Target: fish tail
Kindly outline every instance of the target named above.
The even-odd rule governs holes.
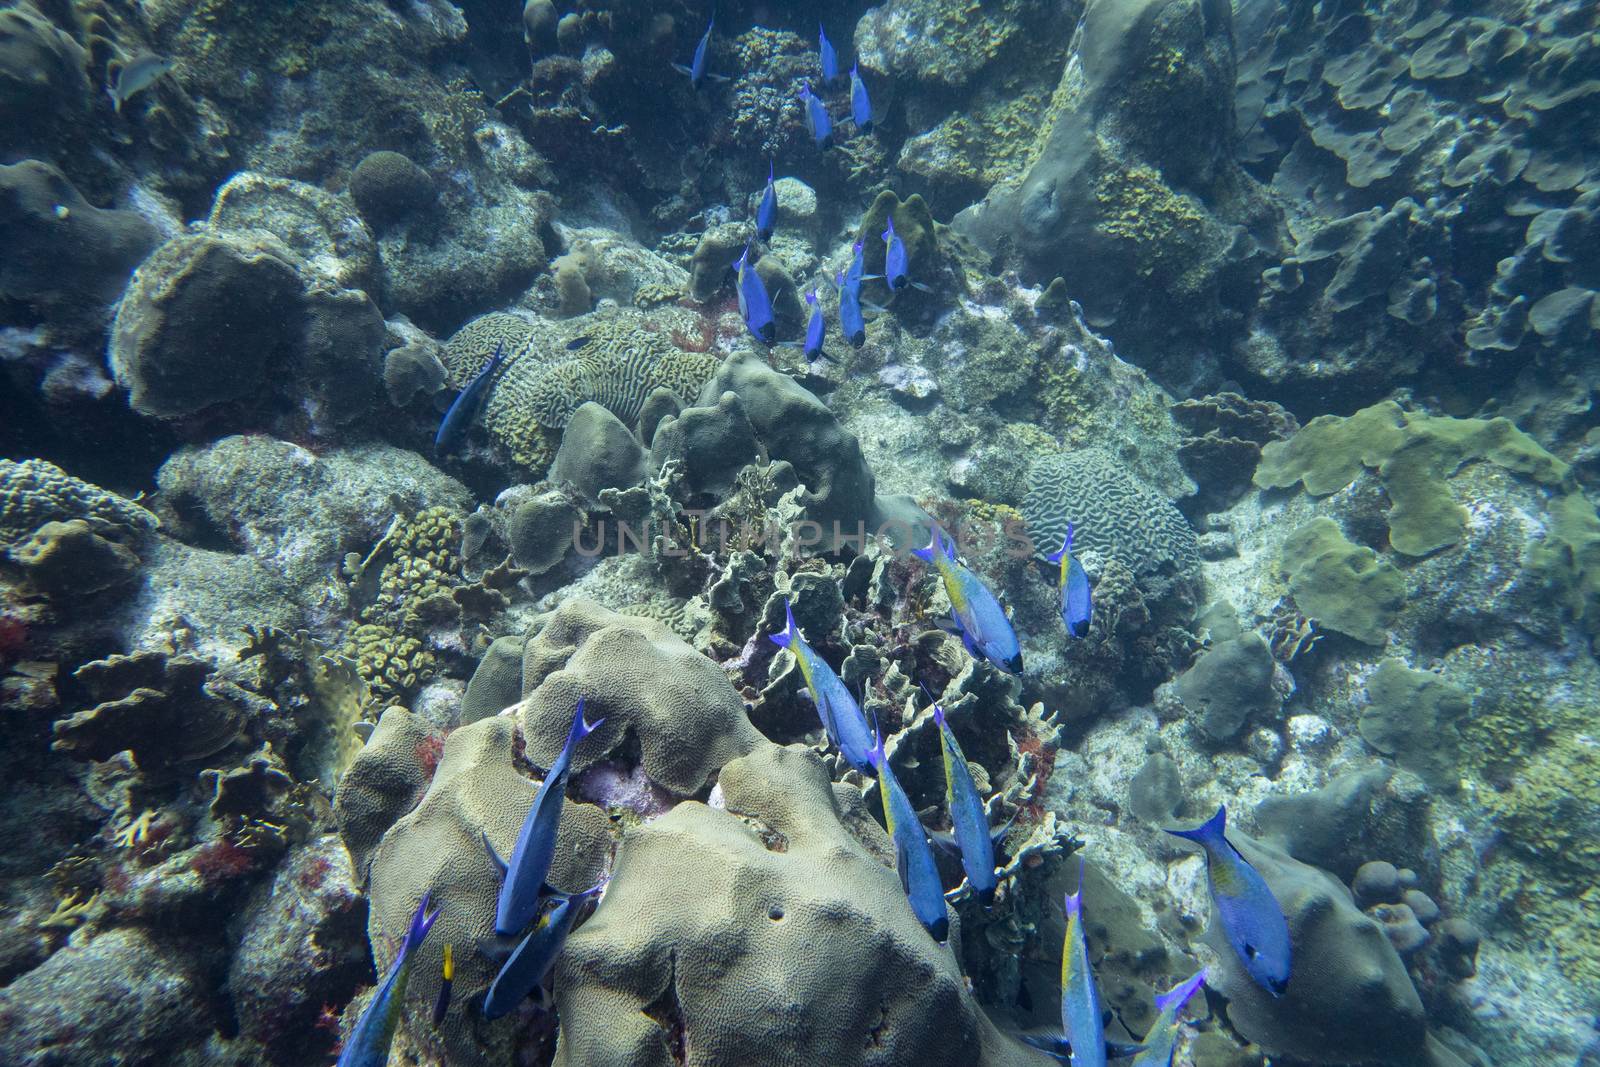
[[[912,549],[912,554],[923,561],[934,562],[943,555],[944,543],[942,537],[942,532],[936,524],[933,528],[930,544],[926,547],[921,549]]]
[[[1164,1012],[1170,1009],[1179,1010],[1206,981],[1208,972],[1204,967],[1194,975],[1178,983],[1165,993],[1159,994],[1155,997],[1155,1005],[1158,1012]]]
[[[874,746],[867,752],[867,757],[872,766],[881,769],[886,758],[885,741],[880,730],[876,710],[873,715]],[[887,797],[884,802],[887,806]]]
[[[431,929],[439,914],[439,909],[429,911],[430,893],[425,892],[422,897],[415,912],[401,949],[402,955],[408,955],[417,949]]]
[[[1225,804],[1218,808],[1215,815],[1198,827],[1186,830],[1166,829],[1169,834],[1204,845],[1215,843],[1225,842],[1226,816]]]
[[[1071,918],[1081,915],[1081,901],[1085,864],[1085,859],[1080,855],[1079,873],[1077,887],[1073,893],[1066,894],[1064,898],[1064,906],[1066,915]]]
[[[770,635],[770,640],[780,648],[790,648],[797,633],[796,625],[793,617],[790,602],[785,600],[786,625],[784,631]]]
[[[946,721],[945,715],[942,708],[925,684],[921,684],[922,689],[932,705],[936,724],[941,728],[945,725]]]
[[[605,722],[604,718],[599,719],[592,723],[585,722],[584,713],[584,700],[580,698],[576,707],[573,724],[570,730],[567,745],[569,749],[579,741],[597,729]]]

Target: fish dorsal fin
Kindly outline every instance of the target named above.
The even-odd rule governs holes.
[[[501,858],[490,841],[486,830],[480,830],[482,840],[487,853],[492,863],[498,871],[502,880],[507,876],[508,866],[505,860]]]

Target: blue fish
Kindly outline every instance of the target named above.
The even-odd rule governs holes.
[[[1019,642],[1008,618],[995,596],[979,578],[954,558],[951,545],[947,544],[940,529],[936,525],[929,547],[911,550],[916,557],[932,564],[941,578],[951,606],[952,619],[967,648],[975,658],[985,658],[998,667],[1014,674],[1022,673],[1022,657]]]
[[[1171,990],[1154,998],[1159,1017],[1149,1028],[1140,1049],[1133,1060],[1132,1067],[1172,1067],[1180,1026],[1178,1017],[1185,1005],[1206,981],[1207,973],[1203,967],[1198,973],[1174,986]]]
[[[840,327],[845,338],[853,347],[860,348],[866,339],[865,326],[860,289],[864,278],[864,262],[863,243],[858,240],[853,246],[853,258],[843,275],[835,274],[835,281],[840,293]]]
[[[756,214],[757,238],[763,241],[769,240],[775,230],[777,207],[772,164],[769,160],[769,177]]]
[[[924,829],[910,801],[887,762],[883,740],[875,729],[875,741],[867,756],[877,770],[886,826],[895,847],[898,870],[913,911],[936,941],[943,942],[948,937],[948,918],[942,884]]]
[[[884,279],[890,291],[896,291],[905,285],[908,280],[908,255],[903,240],[895,233],[892,215],[887,220],[887,227],[881,236],[885,242],[885,258]]]
[[[828,39],[824,29],[819,23],[819,51],[822,80],[824,84],[832,83],[838,79],[839,75],[837,55],[834,47]]]
[[[885,242],[885,269],[883,277],[891,292],[897,292],[907,284],[926,292],[932,290],[926,285],[909,278],[909,256],[903,240],[894,230],[893,220],[892,216],[887,219],[887,227],[882,236]]]
[[[1072,1067],[1104,1067],[1107,1060],[1102,1005],[1090,964],[1082,913],[1083,861],[1081,857],[1078,890],[1065,897],[1066,927],[1064,939],[1061,975],[1062,1000],[1061,1005],[1063,1033],[1070,1045]]]
[[[708,75],[706,68],[708,55],[708,50],[714,27],[714,14],[708,23],[706,31],[697,44],[690,66],[673,63],[672,68],[689,77],[692,88],[698,90],[702,81],[708,77],[718,81],[728,80],[726,76],[712,74]]]
[[[537,989],[541,988],[587,901],[601,892],[604,882],[577,894],[556,894],[554,904],[541,915],[537,923],[512,952],[500,969],[487,992],[482,1009],[484,1018],[492,1021],[511,1012]]]
[[[835,280],[840,292],[840,305],[839,312],[841,333],[853,347],[860,348],[866,340],[865,325],[859,294],[859,281],[853,288],[847,277],[836,273]]]
[[[1049,562],[1060,564],[1059,590],[1061,615],[1070,635],[1081,638],[1088,634],[1092,615],[1091,593],[1088,578],[1080,562],[1071,552],[1074,530],[1073,524],[1069,521],[1062,549],[1048,557]]]
[[[773,643],[790,651],[795,657],[829,739],[839,750],[849,764],[866,775],[874,772],[870,758],[873,736],[859,705],[844,683],[827,663],[804,639],[795,622],[790,605],[786,602],[786,630],[769,636]]]
[[[442,456],[454,450],[464,438],[491,386],[494,376],[502,361],[504,353],[503,344],[497,343],[492,359],[460,392],[445,414],[436,433],[435,446],[436,454]]]
[[[996,872],[994,847],[1009,829],[1009,823],[995,831],[991,831],[983,802],[979,795],[969,767],[957,740],[948,725],[942,707],[935,701],[933,705],[935,721],[940,733],[946,785],[946,803],[952,826],[954,842],[959,848],[968,886],[986,907],[991,906],[999,881]]]
[[[871,129],[873,122],[872,107],[866,86],[859,74],[858,64],[853,64],[850,72],[852,120],[858,131],[864,133]]]
[[[752,259],[751,246],[747,243],[746,249],[735,265],[737,272],[737,292],[741,317],[752,335],[763,344],[771,346],[775,339],[776,324],[770,298]]]
[[[401,1015],[406,989],[416,953],[438,916],[438,910],[428,913],[429,895],[425,893],[419,903],[398,954],[376,992],[354,1027],[337,1061],[337,1067],[384,1067],[388,1060],[390,1049]]]
[[[800,95],[804,103],[806,122],[811,135],[819,148],[826,149],[831,144],[832,130],[832,122],[825,105],[812,91],[808,81],[803,83]]]
[[[1252,978],[1272,995],[1281,997],[1287,986],[1291,969],[1290,935],[1283,910],[1264,879],[1226,839],[1226,806],[1220,806],[1216,814],[1200,827],[1190,830],[1167,830],[1170,834],[1197,843],[1205,849],[1209,890],[1228,941]]]
[[[811,310],[804,345],[804,352],[808,359],[814,361],[820,358],[834,359],[824,351],[825,327],[825,317],[816,290],[812,289],[805,292],[805,299]]]
[[[555,893],[546,883],[554,852],[567,779],[574,751],[578,743],[601,725],[604,718],[590,725],[584,721],[583,702],[580,698],[567,739],[560,753],[549,768],[520,831],[509,864],[496,853],[485,832],[483,841],[491,859],[504,878],[497,902],[494,931],[502,938],[519,934],[538,913],[541,896]]]
[[[845,273],[845,279],[851,283],[858,295],[861,284],[867,276],[864,272],[864,246],[862,240],[857,240],[852,247],[852,259]]]

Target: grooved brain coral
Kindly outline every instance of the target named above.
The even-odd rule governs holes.
[[[507,313],[490,313],[465,324],[444,346],[441,356],[455,387],[463,387],[492,357],[497,344],[505,345],[504,363],[484,408],[483,421],[491,433],[515,453],[527,453],[541,431],[563,430],[575,410],[588,400],[601,404],[630,427],[637,419],[646,399],[655,388],[665,387],[686,403],[692,402],[718,365],[715,356],[680,348],[671,340],[679,325],[672,316],[621,309],[607,315],[556,324]],[[588,343],[568,349],[583,337]]]
[[[1199,558],[1195,534],[1181,513],[1166,499],[1132,479],[1112,457],[1098,450],[1089,449],[1041,458],[1032,467],[1022,510],[1035,551],[1041,557],[1061,547],[1069,520],[1074,524],[1074,551],[1094,550],[1119,561],[1139,576],[1167,571],[1190,575],[1198,570]]]
[[[133,501],[70,475],[55,465],[40,459],[29,459],[19,462],[0,459],[0,546],[21,542],[46,522],[76,519],[93,519],[141,530],[153,529],[159,524],[156,516]]]

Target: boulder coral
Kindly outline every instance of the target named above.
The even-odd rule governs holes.
[[[929,938],[905,904],[900,881],[880,857],[888,846],[876,824],[850,821],[878,837],[870,848],[847,827],[845,811],[862,803],[852,787],[831,785],[821,762],[805,749],[764,743],[721,769],[722,810],[691,801],[624,835],[607,898],[593,918],[573,935],[557,967],[561,1033],[555,1063],[561,1067],[669,1067],[689,1056],[704,1064],[908,1063],[986,1067],[1043,1063],[1049,1060],[1002,1037],[972,999],[953,957]]]
[[[0,297],[46,304],[110,304],[122,290],[132,270],[158,242],[157,228],[133,211],[95,208],[57,167],[37,160],[24,160],[13,165],[0,165],[0,243],[7,251],[0,265]],[[15,14],[7,10],[0,18]]]
[[[73,476],[45,460],[31,458],[19,461],[0,459],[0,547],[11,546],[25,540],[44,523],[85,519],[93,523],[122,528],[136,534],[148,533],[160,525],[157,516],[141,505],[120,495]]]
[[[1427,1038],[1423,1006],[1403,964],[1380,925],[1357,908],[1349,890],[1331,874],[1299,862],[1270,845],[1259,843],[1233,829],[1228,840],[1265,879],[1288,919],[1294,964],[1285,995],[1274,998],[1252,980],[1225,938],[1214,908],[1206,936],[1220,960],[1207,982],[1228,998],[1227,1017],[1233,1028],[1268,1054],[1319,1064],[1421,1063]]]

